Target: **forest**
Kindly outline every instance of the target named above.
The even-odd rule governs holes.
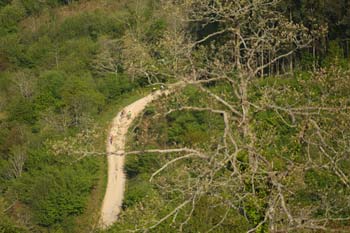
[[[350,232],[350,0],[182,0],[0,0],[0,233],[35,232],[50,233],[73,232],[189,232],[246,233],[289,232]],[[125,171],[127,179],[121,212],[116,223],[107,229],[99,228],[100,211],[107,183],[106,137],[113,118],[125,106],[156,90],[181,82],[185,85],[151,103],[133,122],[127,134]]]

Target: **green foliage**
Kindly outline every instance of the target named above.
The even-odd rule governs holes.
[[[41,111],[50,107],[52,107],[55,109],[62,107],[62,93],[61,93],[66,77],[63,73],[55,71],[47,71],[41,76],[38,82],[39,92],[36,97],[35,101],[36,109],[40,111]]]
[[[223,203],[218,203],[213,200],[213,198],[207,196],[200,199],[196,205],[196,208],[193,214],[193,217],[185,228],[184,232],[206,232],[222,220],[223,216],[226,214],[227,208],[221,205]],[[235,233],[246,232],[249,226],[249,225],[246,219],[235,212],[236,211],[231,210],[227,215],[221,225],[215,228],[215,232],[222,233]]]
[[[118,23],[118,19],[114,17],[107,15],[107,16],[102,12],[96,12],[92,13],[83,13],[73,17],[65,19],[56,35],[61,39],[67,39],[83,37],[89,37],[95,41],[99,35],[108,34],[114,37],[119,37],[123,30],[122,24]]]
[[[85,113],[97,113],[98,109],[103,105],[104,98],[103,98],[102,94],[96,91],[94,81],[88,75],[85,77],[76,77],[76,76],[68,78],[65,82],[62,88],[62,99],[63,103],[68,109],[72,115],[72,116],[77,117]]]
[[[85,10],[83,2],[68,0],[45,0],[41,1],[27,0],[6,1],[2,0],[0,4],[0,152],[0,194],[8,197],[19,196],[19,206],[14,207],[11,212],[0,218],[0,232],[23,232],[12,220],[12,216],[24,214],[32,216],[29,223],[35,232],[45,232],[49,229],[56,232],[75,232],[75,216],[81,215],[85,210],[89,196],[97,181],[98,168],[97,159],[85,159],[81,162],[71,163],[77,157],[67,155],[55,156],[50,153],[48,147],[44,146],[47,139],[53,140],[75,135],[81,128],[89,128],[92,118],[98,119],[111,102],[119,104],[121,96],[129,93],[141,85],[133,81],[120,70],[117,76],[102,72],[96,74],[93,64],[100,46],[100,37],[112,39],[123,37],[125,29],[124,10],[116,11],[108,9],[112,2],[96,11]],[[17,145],[25,148],[26,154],[21,177],[14,178],[12,175],[11,152]],[[58,8],[61,5],[66,5],[75,1],[74,7]],[[30,89],[28,95],[21,92],[22,87]],[[162,27],[154,24],[154,32]],[[83,9],[80,13],[75,8]]]
[[[36,122],[37,118],[37,113],[35,110],[35,105],[30,101],[23,98],[20,98],[10,106],[8,110],[9,112],[9,120],[16,121],[27,124],[32,125]]]
[[[77,39],[67,40],[64,44],[63,42],[58,54],[63,58],[59,60],[57,64],[59,68],[67,73],[74,74],[85,75],[90,69],[90,63],[95,53],[96,53],[97,47],[96,43],[89,38],[81,38]]]
[[[212,140],[212,137],[215,136],[216,131],[219,132],[223,129],[223,120],[216,115],[207,113],[199,112],[190,112],[192,111],[184,112],[180,111],[168,115],[167,119],[169,128],[168,133],[168,143],[182,144],[187,146],[199,144],[203,144],[207,143]]]
[[[161,37],[162,36],[164,31],[166,28],[166,23],[164,20],[160,19],[153,22],[151,24],[147,30],[145,34],[146,38],[147,38],[148,42],[156,43]]]
[[[184,95],[186,99],[186,100],[190,106],[195,106],[200,105],[202,99],[204,99],[204,97],[202,93],[198,91],[198,89],[194,86],[187,86],[184,90],[183,96]]]
[[[11,2],[11,0],[0,0],[0,7],[1,7],[5,6]]]
[[[82,164],[76,164],[73,166],[57,168],[44,166],[40,170],[40,165],[46,160],[39,160],[39,163],[31,165],[36,167],[35,171],[32,166],[32,175],[27,174],[20,180],[19,187],[21,187],[20,200],[29,205],[33,212],[37,224],[44,226],[50,226],[64,221],[70,217],[82,213],[85,207],[87,196],[92,188],[96,177],[97,168],[96,164],[91,160],[84,161]]]
[[[126,188],[127,192],[125,198],[123,202],[123,208],[129,208],[141,201],[145,198],[147,198],[152,195],[152,186],[150,182],[148,182],[148,176],[146,175],[140,175],[128,181],[128,185]]]
[[[282,115],[273,111],[268,111],[264,112],[259,112],[254,115],[255,123],[256,123],[255,128],[258,136],[262,139],[261,146],[263,148],[261,152],[267,159],[272,161],[276,165],[275,169],[282,170],[286,168],[282,164],[280,159],[295,159],[295,156],[298,156],[301,151],[301,145],[297,143],[296,139],[298,131],[298,129],[294,127],[291,127],[292,123],[286,124],[283,119],[288,119],[288,116]],[[266,135],[266,132],[269,132],[269,136]],[[283,152],[281,155],[281,150]]]
[[[27,56],[25,47],[21,42],[19,35],[15,34],[9,34],[0,38],[0,50],[3,54],[8,62],[15,66],[24,67],[31,67],[32,65],[31,61],[30,60]]]
[[[249,221],[255,226],[259,224],[264,218],[265,203],[263,199],[258,199],[254,197],[250,197],[244,201],[244,210],[247,216]],[[263,225],[263,226],[259,228],[257,232],[261,233],[266,232],[267,232],[267,226]]]
[[[305,175],[305,181],[309,188],[314,190],[321,191],[325,189],[328,189],[332,187],[337,184],[337,177],[333,174],[328,173],[330,172],[316,170],[310,169],[312,170],[308,170]]]
[[[320,202],[321,200],[321,198],[318,192],[313,191],[303,189],[305,190],[298,190],[298,191],[295,196],[295,201],[302,205],[310,205],[314,204],[314,205]]]
[[[314,68],[314,64],[318,64],[317,58],[314,58],[312,54],[308,52],[303,52],[301,56],[301,60],[300,62],[303,70],[312,70]]]
[[[339,46],[339,42],[337,41],[331,41],[327,52],[327,55],[323,61],[323,65],[328,68],[334,65],[345,67],[348,66],[348,62],[344,57],[344,53],[343,49]]]
[[[141,174],[149,173],[153,170],[158,166],[160,166],[160,164],[158,156],[153,154],[146,154],[143,156],[136,156],[132,155],[128,156],[128,159],[126,163],[125,168],[127,175],[129,178],[133,178]]]
[[[2,8],[0,8],[0,26],[1,24],[0,31],[0,35],[5,35],[6,33],[10,33],[17,32],[18,28],[17,27],[17,23],[23,18],[25,13],[23,8],[21,6],[9,4]]]
[[[2,215],[0,215],[0,233],[22,233],[29,232],[29,231],[25,229],[18,226],[6,216]]]
[[[30,66],[33,67],[41,67],[39,66],[48,67],[52,67],[55,63],[56,62],[54,56],[56,56],[55,51],[56,48],[48,36],[43,36],[38,39],[38,40],[34,42],[29,45],[25,45],[26,49],[25,51],[26,57],[26,59],[30,62]]]
[[[98,88],[101,93],[105,96],[106,100],[110,102],[111,101],[115,100],[121,95],[127,93],[131,91],[135,88],[138,87],[137,83],[131,82],[131,81],[128,76],[123,75],[109,74],[104,77],[100,79],[97,80],[98,84]]]
[[[44,6],[44,2],[43,1],[27,0],[19,0],[19,3],[23,6],[25,10],[27,15],[37,14],[42,10]]]

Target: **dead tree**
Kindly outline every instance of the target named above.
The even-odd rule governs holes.
[[[262,218],[246,232],[255,232],[264,229],[273,232],[286,232],[294,230],[312,231],[317,230],[327,231],[333,222],[345,222],[350,217],[337,217],[336,211],[330,206],[325,206],[325,213],[322,218],[314,216],[316,206],[308,206],[302,209],[289,204],[294,194],[296,182],[289,182],[312,168],[324,169],[338,177],[345,191],[349,185],[348,175],[339,164],[349,147],[344,138],[349,136],[349,130],[338,132],[339,140],[343,146],[340,152],[331,145],[330,135],[325,139],[326,132],[318,122],[332,110],[340,111],[342,116],[348,115],[348,107],[344,105],[335,107],[330,102],[323,105],[299,105],[297,98],[294,105],[299,107],[281,106],[275,101],[277,93],[283,95],[283,91],[277,89],[272,85],[258,91],[262,94],[259,101],[251,101],[251,95],[258,79],[268,73],[273,74],[271,70],[280,60],[289,58],[297,51],[310,45],[312,41],[311,34],[303,25],[293,23],[275,9],[280,1],[274,0],[208,1],[191,0],[173,4],[174,9],[180,8],[188,28],[194,27],[202,29],[210,28],[209,33],[186,33],[182,48],[190,53],[184,53],[190,66],[179,70],[185,72],[178,76],[195,85],[217,103],[215,107],[199,108],[195,106],[183,106],[175,111],[209,111],[222,115],[225,126],[222,137],[214,151],[203,151],[198,148],[184,148],[129,152],[127,153],[160,153],[175,152],[181,154],[167,162],[150,177],[153,182],[166,169],[182,160],[191,160],[191,166],[182,167],[183,173],[190,172],[197,175],[184,182],[179,179],[174,190],[181,190],[183,198],[179,205],[158,221],[134,230],[145,231],[155,228],[171,218],[175,223],[180,211],[187,217],[178,224],[180,232],[193,215],[197,203],[204,195],[221,201],[221,205],[228,209],[236,210],[246,217],[245,206],[252,199],[259,200],[265,204],[256,208]],[[269,143],[274,143],[273,135],[263,137],[256,129],[258,119],[253,118],[256,112],[274,111],[283,123],[298,130],[303,149],[312,147],[318,151],[309,156],[311,163],[307,164],[284,157],[281,150],[280,159],[285,160],[286,168],[281,170],[275,168],[273,161],[265,156],[264,151]],[[207,88],[206,84],[214,81],[224,82],[231,87],[231,96],[220,95]],[[228,218],[226,213],[219,222],[207,232],[212,231]],[[266,195],[262,199],[259,193],[261,189],[266,189]],[[231,193],[231,196],[223,196],[222,193]],[[318,159],[313,158],[317,153]],[[241,159],[246,156],[248,160]],[[314,115],[318,120],[313,120]]]

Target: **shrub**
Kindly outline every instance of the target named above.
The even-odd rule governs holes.
[[[58,37],[62,39],[69,39],[83,37],[89,37],[94,40],[96,40],[98,36],[104,34],[108,34],[114,36],[120,36],[122,31],[123,31],[122,26],[117,23],[118,22],[116,18],[110,16],[106,16],[105,14],[98,12],[92,13],[85,13],[75,16],[68,18],[63,22],[58,32]]]
[[[138,176],[128,182],[127,190],[124,202],[123,201],[123,206],[124,208],[131,207],[145,198],[152,193],[152,187],[151,183],[147,180],[147,177]]]
[[[83,77],[74,76],[67,79],[64,84],[61,91],[63,104],[68,110],[73,120],[74,118],[75,123],[79,123],[79,119],[82,115],[87,114],[92,114],[97,113],[99,109],[104,103],[104,98],[101,93],[97,91],[94,83],[91,77],[87,76]]]
[[[61,223],[71,217],[82,213],[85,207],[87,197],[93,186],[96,178],[97,166],[91,159],[84,162],[73,166],[61,167],[60,169],[48,166],[44,167],[43,170],[34,169],[31,175],[26,174],[21,181],[20,185],[20,199],[31,207],[36,223],[42,226],[51,226],[57,223]],[[36,161],[39,163],[45,163],[45,161]]]
[[[109,74],[104,77],[99,79],[98,80],[98,88],[99,90],[105,97],[109,102],[117,99],[117,97],[125,93],[132,91],[132,89],[137,87],[137,83],[131,81],[128,76],[123,75]]]
[[[25,13],[24,9],[21,6],[10,4],[0,9],[0,23],[1,27],[0,28],[0,33],[1,35],[5,35],[6,33],[17,32],[17,23],[24,17]]]
[[[9,120],[27,124],[32,125],[37,121],[37,112],[35,111],[35,107],[34,103],[28,100],[21,98],[20,97],[17,101],[12,104],[9,108]]]

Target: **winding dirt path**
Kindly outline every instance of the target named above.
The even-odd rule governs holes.
[[[182,82],[168,86],[167,90],[158,90],[146,96],[127,106],[120,112],[117,115],[113,120],[111,128],[109,133],[107,145],[108,165],[108,181],[105,195],[101,211],[100,223],[100,227],[104,229],[108,228],[114,223],[115,223],[121,210],[124,194],[126,176],[124,172],[124,162],[125,158],[124,153],[126,138],[129,128],[133,121],[145,108],[149,103],[158,98],[164,94],[167,95],[173,91],[175,87],[182,86]]]

